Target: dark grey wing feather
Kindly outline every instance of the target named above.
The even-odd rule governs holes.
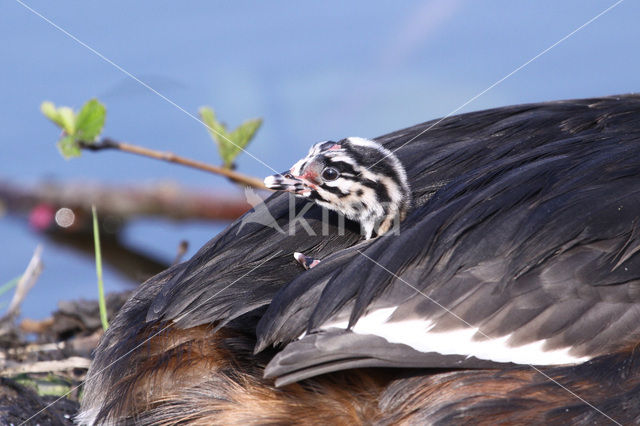
[[[289,257],[295,250],[322,259],[354,244],[359,238],[357,225],[347,221],[346,235],[340,235],[332,225],[330,236],[322,236],[321,209],[311,205],[304,215],[316,235],[309,236],[299,222],[291,221],[288,195],[280,194],[269,198],[262,207],[245,215],[206,245],[185,265],[185,271],[172,279],[152,303],[147,317],[148,321],[176,319],[185,327],[221,320],[226,321],[270,302],[276,292],[302,272]],[[579,133],[600,133],[607,127],[624,129],[631,122],[627,116],[640,107],[640,98],[635,95],[622,98],[587,99],[505,107],[446,118],[433,127],[434,122],[427,122],[378,138],[386,147],[393,150],[402,147],[397,153],[406,168],[417,205],[425,204],[445,183],[458,179],[464,190],[473,191],[473,185],[459,177],[501,158],[525,153],[537,147],[543,148],[549,141],[565,139]],[[297,212],[307,209],[305,201],[297,200],[296,205]],[[233,282],[233,292],[220,291]],[[267,259],[263,267],[251,270]],[[275,227],[265,225],[273,222],[277,223]],[[187,312],[191,313],[185,318],[180,317]]]
[[[281,386],[321,374],[352,368],[377,367],[432,368],[486,368],[496,367],[497,363],[461,355],[455,355],[443,356],[437,353],[425,353],[416,351],[405,345],[390,344],[386,339],[373,335],[364,335],[338,330],[325,332],[312,335],[299,341],[290,343],[287,348],[276,355],[265,370],[265,378],[276,378],[276,385]]]
[[[532,147],[523,150],[522,141],[506,134],[494,148],[500,153],[449,179],[437,192],[411,212],[396,235],[386,235],[372,242],[337,252],[323,261],[322,268],[300,275],[278,293],[258,325],[259,349],[273,343],[295,341],[302,332],[314,333],[327,324],[348,320],[351,327],[365,314],[379,308],[398,306],[388,322],[422,319],[435,323],[431,331],[442,332],[467,327],[479,328],[478,338],[510,336],[509,344],[515,346],[546,339],[544,350],[568,347],[573,355],[590,357],[623,348],[640,338],[640,264],[638,226],[640,215],[640,131],[635,124],[640,117],[639,105],[628,105],[629,110],[606,115],[618,125],[606,128],[606,119],[593,118],[591,123],[572,123],[581,129],[555,138],[551,130],[544,137],[522,136]],[[513,117],[502,131],[518,124],[535,135],[540,130]],[[533,120],[553,119],[554,113],[536,115],[529,109],[522,114]],[[294,360],[297,346],[289,344],[281,354]],[[305,348],[306,364],[312,365],[313,354]],[[305,375],[297,365],[288,366],[299,375]],[[439,155],[440,160],[450,163],[449,156]],[[373,259],[397,276],[368,260]],[[303,304],[299,304],[296,298],[305,295]],[[492,137],[485,136],[485,150]],[[300,343],[315,336],[309,333]],[[464,153],[458,152],[460,160],[466,159]],[[416,171],[409,165],[409,174]]]
[[[219,321],[223,324],[269,303],[277,290],[284,284],[303,271],[291,255],[296,251],[303,251],[312,256],[321,258],[336,250],[352,245],[360,238],[356,224],[347,224],[344,234],[340,236],[337,215],[324,213],[329,219],[329,235],[322,236],[322,207],[297,199],[292,204],[288,194],[277,194],[267,199],[259,216],[247,221],[247,216],[255,215],[257,210],[252,210],[207,244],[190,260],[181,274],[175,276],[152,302],[147,317],[147,321],[164,320],[175,320],[181,328]],[[298,221],[291,221],[289,205],[295,205],[295,213],[301,215],[313,234]],[[264,226],[273,220],[278,226]]]

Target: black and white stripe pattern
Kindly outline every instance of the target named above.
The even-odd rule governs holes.
[[[385,233],[395,224],[403,220],[411,203],[411,196],[404,167],[393,153],[376,142],[358,137],[351,137],[338,142],[326,141],[313,145],[306,157],[294,164],[290,171],[281,175],[268,176],[265,180],[265,184],[272,189],[285,190],[314,201],[323,207],[340,212],[349,219],[359,222],[367,239],[372,238],[374,232],[378,235]],[[324,172],[328,169],[333,169],[339,175],[335,180],[324,179]]]

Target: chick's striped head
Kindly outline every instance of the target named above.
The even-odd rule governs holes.
[[[312,146],[307,156],[296,163],[289,171],[264,178],[264,184],[271,189],[291,192],[297,196],[309,199],[329,209],[340,212],[349,219],[359,222],[367,239],[371,238],[375,232],[378,236],[389,230],[396,219],[402,221],[411,203],[411,196],[405,170],[401,163],[393,153],[374,141],[356,137],[351,137],[338,142],[328,141],[318,143]]]

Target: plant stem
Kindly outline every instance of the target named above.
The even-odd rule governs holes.
[[[21,277],[22,276],[19,276],[7,282],[1,286],[0,287],[0,295],[2,295],[17,285]]]
[[[106,331],[109,325],[108,323],[103,281],[102,268],[102,263],[100,242],[98,220],[95,205],[92,205],[93,227],[94,241],[95,251],[96,271],[98,284],[100,317],[102,324],[103,330]]]
[[[261,180],[226,168],[211,165],[194,160],[179,156],[173,153],[154,150],[136,145],[117,141],[107,138],[105,138],[98,142],[94,143],[79,142],[80,148],[96,151],[104,149],[115,149],[139,155],[179,164],[216,174],[224,176],[235,182],[259,189],[268,190]]]

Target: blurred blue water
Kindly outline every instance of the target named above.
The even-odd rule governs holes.
[[[353,1],[297,2],[292,1],[176,2],[163,1],[51,2],[40,0],[25,3],[195,115],[200,105],[212,105],[231,126],[249,117],[263,117],[266,122],[248,151],[277,171],[284,169],[301,155],[313,141],[356,135],[371,137],[450,113],[465,102],[615,2],[611,1],[484,2],[439,0],[416,2]],[[201,124],[139,84],[13,0],[0,2],[0,137],[0,178],[30,184],[46,179],[95,181],[126,184],[172,179],[184,185],[212,190],[230,187],[224,180],[191,170],[116,153],[86,154],[80,159],[65,162],[57,153],[54,144],[58,131],[38,113],[43,99],[77,107],[97,95],[108,107],[106,135],[214,163],[218,162],[216,151]],[[639,25],[640,3],[626,1],[461,110],[466,111],[517,103],[633,92],[640,88]],[[95,296],[95,275],[92,263],[48,242],[44,251],[45,271],[22,308],[25,316],[40,318],[47,316],[60,298]],[[132,224],[127,230],[128,241],[170,260],[180,239],[191,241],[190,254],[222,228],[200,224],[182,226],[156,221]],[[0,284],[21,273],[41,238],[16,219],[4,217],[0,219]],[[240,171],[259,176],[270,174],[272,170],[244,154],[238,162]],[[105,278],[108,290],[125,286],[120,277],[108,270]]]

